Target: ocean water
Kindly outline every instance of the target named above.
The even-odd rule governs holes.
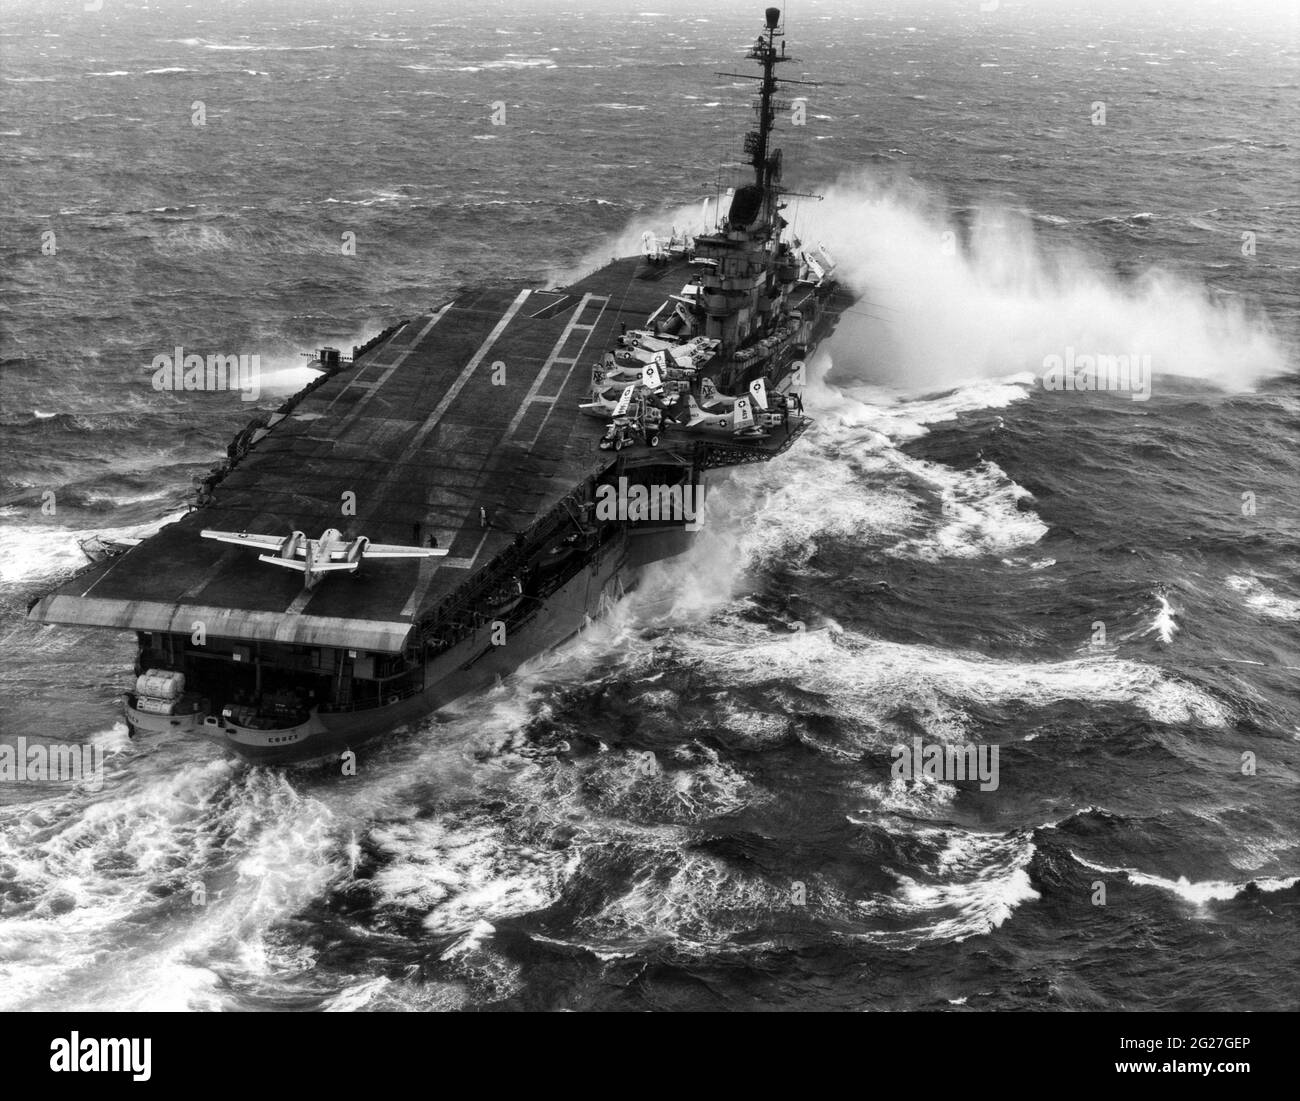
[[[761,23],[761,3],[392,4],[365,0],[337,12],[269,1],[225,10],[180,4],[8,5],[0,16],[0,324],[0,736],[102,746],[108,769],[100,790],[41,781],[0,784],[0,1008],[331,1009],[1268,1009],[1295,1008],[1300,967],[1300,382],[1300,56],[1295,15],[1281,6],[857,3],[797,0],[786,14],[794,79],[808,79],[806,125],[781,129],[790,186],[826,197],[793,199],[787,213],[805,239],[825,241],[860,299],[812,366],[806,404],[818,425],[773,465],[734,472],[712,494],[706,531],[686,558],[662,565],[602,623],[503,684],[381,741],[355,776],[248,768],[186,739],[129,740],[115,706],[134,655],[129,637],[26,624],[26,604],[81,564],[78,536],[144,533],[174,518],[236,430],[304,382],[300,353],[325,343],[346,347],[471,285],[506,277],[549,283],[637,249],[643,229],[688,228],[738,158],[749,94],[730,76]],[[149,362],[173,349],[259,354],[273,381],[261,401],[151,390]],[[998,747],[999,787],[894,778],[890,747],[913,742]],[[1150,356],[1150,394],[1045,390],[1045,359],[1074,353]]]

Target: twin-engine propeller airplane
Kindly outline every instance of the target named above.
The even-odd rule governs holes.
[[[304,573],[304,587],[311,590],[327,573],[340,571],[355,572],[364,558],[423,558],[444,556],[449,552],[445,549],[396,545],[374,544],[364,536],[346,541],[339,530],[331,528],[325,530],[319,539],[308,539],[302,531],[295,530],[289,536],[280,536],[207,530],[200,531],[203,538],[275,552],[271,554],[259,554],[259,561]]]

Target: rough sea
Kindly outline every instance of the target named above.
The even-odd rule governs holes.
[[[129,739],[116,702],[131,678],[133,636],[28,625],[26,604],[82,564],[79,537],[142,534],[176,518],[236,430],[307,380],[301,354],[326,343],[346,347],[481,282],[565,280],[638,248],[643,230],[696,229],[703,198],[736,178],[751,91],[734,77],[762,22],[762,3],[577,2],[105,4],[4,4],[0,32],[0,741],[93,744],[107,755],[103,787],[34,780],[0,783],[0,1009],[1293,1009],[1300,1001],[1300,186],[1300,43],[1283,5],[791,2],[784,76],[808,80],[805,126],[779,119],[788,186],[826,198],[791,198],[787,214],[804,240],[825,242],[859,299],[812,365],[805,405],[818,424],[783,458],[714,483],[705,530],[689,556],[660,566],[607,619],[494,689],[384,738],[356,774],[249,768],[196,739]],[[273,378],[262,398],[152,390],[150,361],[175,348],[258,356]],[[895,776],[893,745],[997,746],[999,786]],[[1150,356],[1150,392],[1046,389],[1049,357]]]

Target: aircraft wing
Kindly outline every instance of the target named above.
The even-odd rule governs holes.
[[[300,559],[285,559],[272,555],[259,555],[259,561],[304,573],[309,572],[305,562]],[[344,570],[355,571],[359,564],[355,562],[330,562],[328,563],[315,563],[311,568],[310,572],[315,573]]]
[[[395,558],[438,557],[448,555],[448,550],[444,548],[425,548],[410,546],[377,544],[371,543],[364,549],[363,558]]]
[[[277,536],[245,533],[228,532],[206,529],[201,531],[201,537],[222,542],[246,546],[261,550],[278,550],[284,543],[286,536]]]

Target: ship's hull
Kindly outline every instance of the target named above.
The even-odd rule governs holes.
[[[333,760],[402,725],[417,720],[459,698],[488,688],[532,657],[561,645],[595,620],[633,587],[646,563],[684,552],[695,533],[676,528],[627,535],[608,544],[519,622],[514,623],[503,639],[488,624],[427,662],[424,690],[381,707],[352,711],[313,711],[306,721],[296,726],[264,730],[240,726],[226,717],[207,715],[161,716],[140,712],[129,699],[125,707],[127,720],[134,734],[182,733],[205,737],[241,758],[257,764],[274,765]]]

